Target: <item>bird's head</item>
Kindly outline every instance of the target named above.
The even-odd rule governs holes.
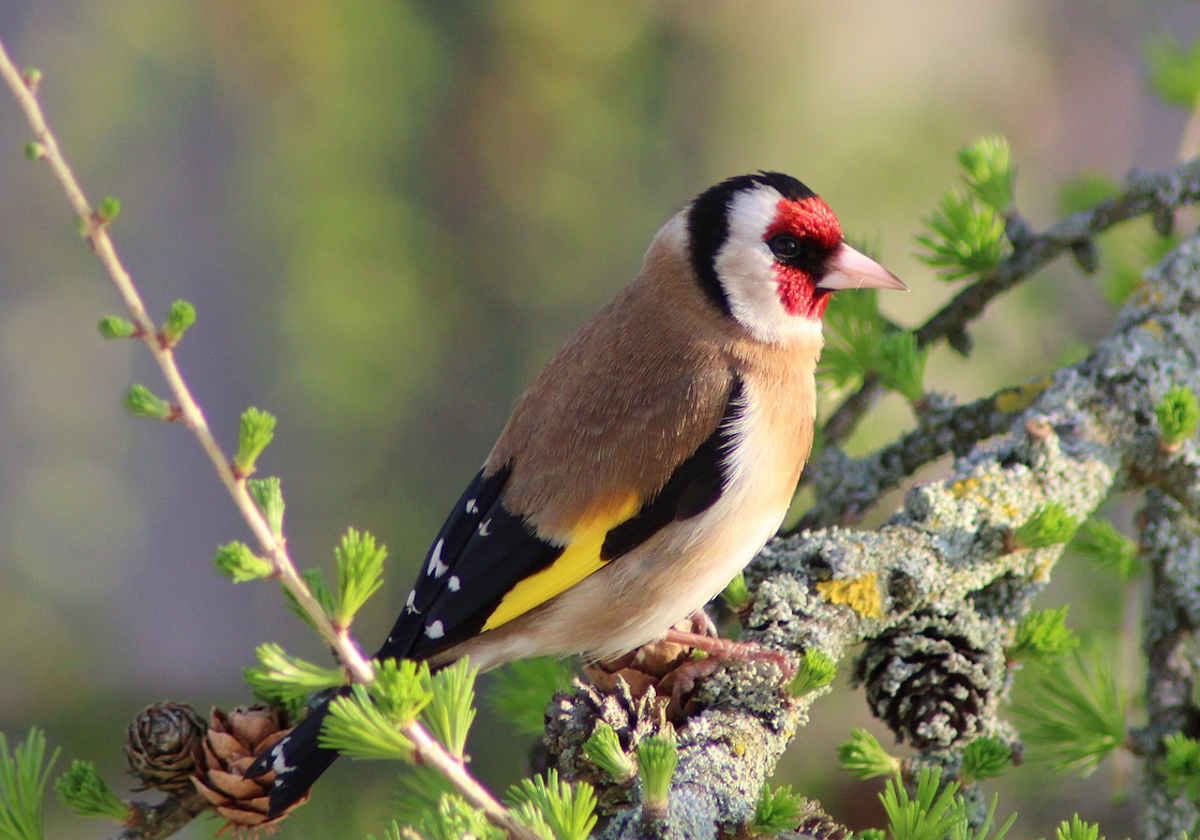
[[[701,193],[685,211],[691,264],[705,293],[711,301],[759,340],[777,343],[814,332],[818,327],[832,290],[865,288],[906,289],[906,285],[887,270],[846,243],[837,217],[821,198],[797,179],[774,171],[730,178]]]

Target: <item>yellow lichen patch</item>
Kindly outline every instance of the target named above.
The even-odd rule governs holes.
[[[949,489],[952,495],[956,498],[960,499],[964,498],[973,491],[977,490],[980,485],[980,480],[973,476],[966,479],[958,480],[952,483]]]
[[[997,410],[1007,413],[1012,413],[1023,410],[1029,406],[1038,395],[1044,391],[1052,384],[1049,376],[1044,378],[999,392],[994,399]]]
[[[882,616],[882,606],[877,584],[877,577],[874,572],[855,578],[825,581],[816,583],[816,590],[831,603],[848,605],[863,617],[877,618]]]
[[[1149,332],[1156,337],[1161,338],[1163,334],[1163,329],[1160,323],[1156,320],[1151,319],[1140,324],[1139,327]]]
[[[746,747],[744,743],[740,741],[731,743],[731,752],[737,757],[742,757],[746,751]]]

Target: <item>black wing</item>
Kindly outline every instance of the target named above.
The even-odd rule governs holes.
[[[511,464],[490,475],[477,474],[456,504],[428,552],[415,585],[377,658],[409,658],[424,659],[477,633],[511,587],[551,564],[563,551],[563,547],[544,541],[522,517],[506,510],[498,499],[510,474]]]
[[[511,463],[491,475],[477,474],[453,509],[426,556],[414,587],[377,658],[427,658],[480,632],[507,593],[521,581],[551,565],[566,548],[542,539],[522,517],[505,509],[499,499],[511,472]],[[600,551],[600,560],[606,563],[627,554],[669,524],[696,516],[718,500],[728,480],[726,457],[734,442],[734,425],[741,411],[742,382],[735,377],[720,423],[694,453],[678,465],[662,489],[628,519],[608,530]]]

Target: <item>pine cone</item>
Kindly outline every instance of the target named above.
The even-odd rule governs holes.
[[[870,641],[856,664],[855,683],[865,685],[867,699],[875,715],[886,722],[901,743],[906,740],[920,750],[942,749],[985,733],[993,725],[993,716],[1006,674],[1002,647],[994,629],[966,609],[953,617],[922,610]]]
[[[129,725],[124,749],[131,772],[144,783],[140,790],[155,788],[174,794],[191,789],[190,776],[195,770],[194,752],[205,732],[205,723],[190,705],[171,702],[161,702],[146,707]]]
[[[809,807],[792,833],[794,835],[804,835],[815,840],[846,840],[854,834],[850,829],[837,822],[825,812],[817,803],[810,801],[806,803]]]
[[[217,812],[228,820],[227,827],[235,833],[256,832],[261,829],[269,831],[294,808],[307,800],[307,795],[295,803],[284,813],[273,819],[268,819],[269,792],[274,778],[273,771],[252,780],[243,776],[256,757],[269,749],[291,730],[283,728],[280,711],[257,705],[236,708],[227,714],[217,709],[212,710],[208,731],[196,752],[196,771],[191,780],[196,789]]]
[[[600,722],[608,724],[616,733],[623,749],[628,754],[632,754],[641,740],[656,734],[673,734],[674,730],[666,720],[666,698],[658,698],[653,686],[649,686],[641,696],[636,697],[622,677],[614,674],[612,690],[606,691],[576,679],[573,693],[561,692],[556,694],[547,709],[544,736],[546,755],[564,778],[571,781],[586,780],[594,786],[599,797],[601,811],[607,813],[631,802],[634,792],[631,788],[619,784],[598,768],[584,755],[582,747]]]

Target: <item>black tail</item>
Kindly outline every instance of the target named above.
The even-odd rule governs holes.
[[[254,778],[273,770],[275,775],[269,801],[269,816],[273,818],[284,812],[293,804],[304,797],[315,782],[339,755],[338,751],[320,747],[318,741],[322,724],[328,712],[330,700],[348,693],[348,689],[343,689],[326,698],[321,704],[311,711],[293,731],[258,758],[245,772],[246,777]]]

